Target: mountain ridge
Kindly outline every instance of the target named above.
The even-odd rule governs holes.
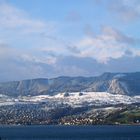
[[[42,78],[23,80],[19,81],[3,82],[0,83],[0,94],[2,94],[10,96],[37,95],[46,94],[53,95],[57,94],[61,92],[78,92],[82,91],[95,92],[108,92],[114,94],[121,94],[133,96],[134,95],[140,95],[140,72],[128,73],[114,73],[106,72],[99,76],[91,77],[85,77],[81,76],[73,77],[65,76],[61,76],[54,78],[49,78],[51,79],[46,78]]]

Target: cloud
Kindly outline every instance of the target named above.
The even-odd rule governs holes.
[[[93,31],[93,25],[86,24],[84,30],[84,37],[82,38],[78,37],[70,40],[75,32],[69,29],[70,36],[65,33],[65,28],[70,26],[64,25],[68,22],[65,21],[61,26],[58,32],[53,30],[55,30],[53,22],[32,18],[30,14],[25,11],[7,3],[2,2],[0,5],[0,29],[1,33],[0,38],[0,80],[3,81],[26,79],[42,77],[54,77],[62,75],[75,76],[91,76],[98,75],[106,71],[115,72],[125,72],[136,71],[140,70],[138,64],[140,64],[140,50],[138,47],[140,43],[140,39],[128,35],[115,28],[108,26],[102,26],[101,31],[97,33]],[[129,14],[128,9],[132,13],[131,8],[137,4],[132,5],[131,2],[125,4],[123,0],[118,3],[118,0],[115,8],[111,2],[110,5],[110,10],[117,13],[117,7],[122,9],[118,12],[123,18],[123,14]],[[76,22],[82,20],[79,17],[78,13],[74,12],[68,15],[68,21]],[[137,18],[139,14],[138,5],[136,7]],[[129,7],[123,10],[123,6]],[[72,28],[74,29],[75,24],[72,24]],[[130,20],[133,17],[126,17]],[[62,34],[67,35],[62,37]],[[76,26],[79,26],[79,22]]]
[[[99,34],[94,37],[87,37],[81,40],[77,45],[80,50],[81,53],[78,55],[81,57],[89,57],[93,58],[102,63],[107,63],[108,60],[112,58],[117,59],[125,55],[126,50],[132,51],[133,55],[138,55],[140,50],[139,49],[135,49],[134,46],[139,43],[139,39],[136,39],[132,37],[128,36],[124,34],[118,30],[108,26],[104,26],[101,31],[101,34]]]
[[[132,21],[140,18],[140,1],[138,0],[116,0],[118,1],[114,0],[111,0],[109,5],[109,10],[110,8],[111,12],[114,12],[118,17],[119,18],[123,20],[124,21],[129,21],[133,22]]]
[[[57,58],[54,63],[48,63],[46,59],[44,57],[46,56],[34,56],[33,58],[33,55],[18,57],[16,56],[8,60],[2,61],[0,58],[0,81],[11,81],[16,80],[27,79],[45,77],[49,78],[54,77],[61,76],[59,75],[70,76],[92,76],[99,75],[105,72],[129,72],[140,71],[140,66],[139,68],[140,60],[140,56],[131,56],[130,52],[125,52],[127,53],[123,56],[117,59],[111,58],[108,61],[108,63],[101,63],[96,60],[96,59],[90,57],[86,57],[66,56],[57,56]]]
[[[105,0],[107,1],[101,0],[94,0],[94,4],[97,4],[99,6],[101,5],[105,7],[109,12],[112,16],[113,19],[115,15],[119,20],[120,20],[124,22],[132,22],[136,20],[139,20],[140,16],[140,1],[138,0]]]
[[[45,34],[47,33],[42,33],[41,35],[42,37],[47,39],[47,44],[48,44],[47,46],[40,49],[42,51],[47,53],[51,53],[50,52],[57,55],[78,55],[76,54],[80,53],[80,48],[79,50],[77,46],[74,45],[76,44],[69,41],[65,40],[62,38],[55,35],[56,36]],[[59,52],[58,50],[59,48]]]
[[[50,65],[48,64],[53,65],[56,61],[56,57],[53,55],[49,53],[44,53],[44,54],[40,52],[37,53],[40,53],[36,56],[35,54],[29,53],[23,54],[20,56],[18,57],[23,61],[28,63],[29,62],[33,63],[32,62],[36,63],[40,63]]]
[[[0,29],[1,33],[0,38],[0,45],[3,46],[6,44],[5,47],[1,48],[0,46],[0,59],[2,59],[2,57],[6,59],[18,57],[25,56],[23,55],[28,54],[27,52],[34,57],[36,57],[37,51],[38,51],[36,48],[41,46],[42,45],[44,41],[40,34],[43,34],[45,32],[50,35],[54,33],[55,28],[53,23],[49,21],[44,21],[37,18],[32,18],[30,14],[25,11],[14,6],[4,1],[5,2],[0,2]],[[47,61],[49,58],[50,64],[52,60],[51,59],[49,55],[47,58]]]
[[[67,48],[71,53],[75,54],[79,54],[80,52],[80,50],[76,47],[78,46],[73,46],[70,44],[66,46],[68,47]]]
[[[115,59],[111,58],[108,62],[107,64],[103,63],[101,63],[97,61],[93,58],[89,57],[85,57],[83,58],[71,56],[65,57],[60,57],[57,62],[55,68],[56,71],[55,71],[58,75],[62,75],[79,76],[83,75],[86,76],[92,76],[99,75],[105,72],[133,72],[140,71],[140,66],[139,68],[140,60],[140,56],[135,56],[133,57],[125,55],[117,59]]]
[[[120,31],[114,28],[108,26],[104,26],[102,29],[103,34],[105,34],[106,35],[111,37],[109,38],[111,38],[118,42],[123,43],[130,45],[131,43],[131,45],[135,45],[136,43],[140,43],[140,39],[136,39],[132,37],[128,36],[124,34]]]
[[[140,66],[139,68],[140,60],[140,56],[135,56],[133,57],[125,55],[125,56],[122,57],[118,59],[110,59],[110,60],[107,65],[106,70],[112,72],[136,72],[140,71]]]
[[[10,51],[9,50],[8,44],[4,43],[5,42],[0,41],[0,52],[1,56],[2,54],[8,52],[6,51]]]
[[[84,28],[84,31],[85,35],[92,37],[94,36],[94,32],[92,26],[90,24],[86,24]]]
[[[47,29],[48,31],[52,29],[53,28],[51,23],[48,22],[48,23],[44,21],[37,19],[32,18],[23,10],[17,8],[7,3],[0,3],[0,28],[4,29],[4,28],[9,30],[13,30],[18,29],[18,31],[20,31],[24,33],[38,33],[42,32]]]
[[[8,46],[10,45],[2,41],[0,41],[0,62],[3,61],[11,59],[11,56],[12,58],[16,50],[11,48],[12,47]]]
[[[101,31],[99,34],[95,35],[91,29],[91,33],[88,32],[84,38],[83,39],[79,39],[79,41],[75,42],[73,42],[67,41],[60,37],[55,36],[51,36],[44,33],[43,36],[43,37],[47,39],[47,43],[48,45],[41,48],[40,47],[40,51],[45,52],[46,52],[46,54],[50,53],[55,55],[55,60],[60,56],[68,56],[81,57],[81,58],[85,57],[90,57],[97,60],[98,62],[102,63],[106,63],[111,59],[117,59],[127,54],[133,56],[140,55],[140,49],[135,46],[138,46],[140,44],[140,40],[139,38],[135,38],[131,36],[126,35],[122,32],[116,29],[109,26],[102,26]],[[88,28],[93,28],[90,26],[88,26]],[[87,28],[86,31],[90,31]]]
[[[81,75],[87,76],[100,75],[98,74],[102,73],[103,68],[101,63],[98,63],[95,59],[88,57],[84,57],[68,56],[62,56],[58,58],[56,63],[55,65],[56,69],[58,68],[57,72],[59,75],[63,75],[78,76],[83,76]],[[97,70],[98,68],[98,72]]]

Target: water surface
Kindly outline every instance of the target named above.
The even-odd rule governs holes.
[[[129,125],[127,126],[1,126],[0,129],[0,136],[2,140],[26,140],[30,139],[39,140],[140,140],[140,126],[133,126]]]

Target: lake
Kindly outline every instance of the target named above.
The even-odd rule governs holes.
[[[26,140],[30,139],[37,140],[140,140],[140,126],[133,126],[129,125],[115,126],[108,125],[108,126],[103,125],[99,126],[98,125],[96,126],[0,126],[0,134],[1,140]]]

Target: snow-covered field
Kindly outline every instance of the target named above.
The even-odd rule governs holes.
[[[116,94],[112,94],[105,92],[81,92],[83,93],[78,92],[74,92],[72,93],[60,93],[56,95],[52,96],[47,95],[31,96],[21,96],[17,98],[11,98],[7,96],[3,95],[0,95],[0,106],[4,105],[8,105],[26,103],[38,103],[45,102],[56,106],[61,104],[67,105],[65,104],[75,107],[83,106],[88,105],[94,105],[98,106],[110,104],[114,105],[117,104],[124,103],[122,104],[140,103],[140,96],[135,96],[131,97],[129,96]]]

